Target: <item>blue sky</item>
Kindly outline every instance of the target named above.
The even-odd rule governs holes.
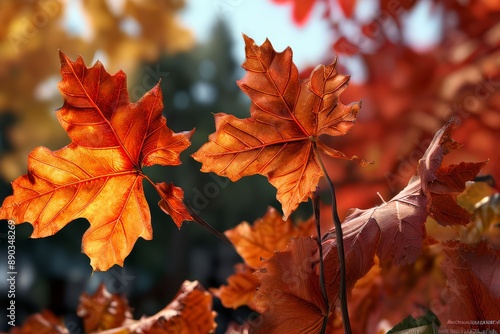
[[[241,33],[246,34],[260,44],[268,37],[275,49],[280,51],[289,46],[293,49],[294,62],[300,70],[309,66],[314,66],[322,62],[334,59],[335,54],[331,48],[335,37],[328,25],[329,21],[322,18],[326,5],[326,1],[317,1],[307,22],[301,27],[297,27],[292,20],[292,4],[279,5],[269,0],[186,0],[186,6],[181,12],[181,21],[194,32],[197,40],[202,43],[207,40],[211,32],[211,28],[217,19],[225,20],[229,25],[235,45],[231,51],[240,64],[244,59],[244,45]],[[440,7],[433,6],[431,1],[425,0],[417,5],[411,13],[404,13],[403,20],[405,25],[404,36],[406,42],[424,50],[439,41],[440,15]],[[375,0],[357,0],[356,15],[359,19],[369,21],[380,16]],[[365,77],[361,60],[358,56],[351,57],[341,56],[338,61],[344,64],[348,69],[353,82],[362,81]],[[329,0],[332,7],[332,19],[342,19],[341,12],[335,1]],[[356,26],[343,21],[343,30],[355,33]]]
[[[194,32],[196,40],[201,43],[208,40],[213,26],[218,19],[224,20],[228,25],[234,42],[234,49],[230,50],[238,63],[242,63],[245,57],[242,33],[246,34],[260,44],[268,37],[276,50],[280,51],[289,46],[293,49],[294,61],[300,70],[324,62],[333,60],[335,56],[332,47],[335,37],[333,32],[328,26],[330,22],[322,17],[325,11],[326,1],[317,1],[308,20],[303,26],[299,27],[292,20],[292,3],[279,5],[269,0],[186,0],[186,6],[180,11],[180,20],[188,28]],[[422,0],[411,13],[405,13],[402,20],[405,26],[404,37],[409,44],[416,45],[423,51],[439,40],[440,17],[440,7],[432,4],[431,0]],[[75,34],[88,37],[89,31],[82,16],[81,0],[69,0],[65,25]],[[374,0],[357,0],[356,17],[361,20],[367,22],[382,16]],[[343,55],[339,59],[340,63],[346,66],[353,82],[362,81],[365,77],[361,60],[358,56],[350,57]],[[342,13],[335,0],[330,0],[332,20],[342,20],[342,29],[350,36],[356,36],[357,25],[342,19]],[[140,29],[133,20],[125,20],[121,27],[132,35]],[[107,0],[112,10],[119,12],[125,0]],[[105,63],[106,55],[96,54],[94,61],[98,58]]]
[[[292,23],[292,8],[288,5],[277,5],[268,0],[188,0],[185,8],[181,13],[181,21],[188,27],[193,30],[198,41],[203,42],[208,38],[215,20],[220,19],[224,20],[229,24],[236,47],[232,51],[238,62],[244,61],[244,43],[240,34],[244,33],[255,40],[257,44],[261,44],[267,36],[272,43],[275,49],[280,51],[289,46],[293,48],[294,60],[299,68],[309,65],[314,65],[330,51],[332,42],[327,22],[320,19],[324,9],[324,3],[320,2],[316,5],[308,22],[302,27],[298,27]]]

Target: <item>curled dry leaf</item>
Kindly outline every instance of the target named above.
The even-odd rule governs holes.
[[[93,296],[91,296],[84,293],[80,296],[80,303],[77,309],[77,315],[83,319],[84,328],[87,333],[115,328],[123,325],[126,320],[132,318],[131,312],[127,300],[123,297],[117,294],[112,294],[106,290],[104,284],[101,284]]]
[[[158,84],[135,103],[130,103],[126,88],[126,75],[121,71],[113,75],[108,74],[99,62],[88,69],[81,58],[74,62],[60,53],[62,78],[59,88],[65,100],[63,107],[55,114],[72,141],[68,146],[53,152],[43,147],[35,148],[28,157],[28,174],[13,181],[14,195],[7,197],[0,209],[0,219],[12,219],[17,223],[30,222],[34,229],[31,237],[37,238],[53,235],[74,219],[85,218],[90,222],[90,227],[83,237],[83,252],[89,256],[94,270],[106,270],[115,264],[121,265],[139,237],[149,240],[152,236],[150,211],[144,195],[142,183],[144,177],[156,187],[162,199],[160,206],[172,216],[178,226],[185,220],[192,220],[191,216],[183,209],[181,189],[154,183],[142,173],[142,166],[180,164],[179,154],[189,146],[192,132],[175,133],[166,126],[166,119],[162,115],[163,106],[161,89]]]
[[[465,225],[469,223],[472,215],[466,210],[457,204],[457,195],[465,190],[467,181],[472,181],[481,169],[486,163],[486,161],[479,163],[462,162],[441,168],[441,163],[445,154],[462,146],[451,138],[451,133],[454,127],[454,120],[452,120],[440,130],[441,136],[435,136],[429,147],[420,161],[417,168],[422,186],[422,191],[428,200],[427,209],[429,216],[442,225]]]
[[[174,221],[176,225],[180,228],[184,220],[192,220],[191,215],[186,207],[183,202],[183,191],[181,188],[174,186],[172,183],[168,184],[163,182],[156,184],[156,189],[161,198],[158,204],[159,206],[165,213],[169,214]]]
[[[277,190],[277,199],[282,203],[285,220],[300,202],[306,201],[315,189],[323,173],[318,162],[318,152],[337,158],[353,160],[365,165],[366,161],[355,156],[351,157],[329,147],[322,142],[321,135],[338,136],[346,134],[354,124],[360,107],[360,102],[345,106],[339,100],[340,95],[346,88],[350,77],[337,73],[336,61],[329,65],[321,65],[315,68],[307,80],[299,80],[297,67],[292,63],[292,50],[288,48],[278,54],[268,40],[258,47],[250,37],[244,36],[246,47],[246,61],[242,64],[247,73],[237,85],[251,98],[250,118],[239,119],[232,115],[221,113],[215,115],[216,132],[209,136],[209,142],[205,144],[193,155],[194,159],[202,163],[202,172],[214,172],[235,181],[242,177],[257,174],[264,175]]]
[[[186,280],[182,285],[174,299],[167,307],[151,318],[143,321],[139,319],[140,327],[135,329],[135,333],[156,334],[178,333],[183,334],[200,334],[213,333],[217,326],[214,319],[216,314],[212,309],[212,297],[201,285],[198,281],[191,282]]]
[[[458,145],[449,138],[454,122],[450,121],[436,133],[432,142],[419,163],[417,175],[412,178],[404,189],[392,199],[374,208],[365,210],[355,209],[346,218],[342,225],[344,233],[344,243],[348,290],[373,267],[375,254],[382,262],[389,261],[399,265],[413,263],[421,252],[426,235],[425,222],[429,214],[438,210],[443,212],[449,210],[439,201],[433,201],[432,197],[437,190],[442,196],[451,196],[467,182],[476,176],[471,170],[478,171],[485,163],[467,163],[468,168],[456,167],[440,167],[444,155]],[[273,328],[273,333],[281,333],[280,325],[285,325],[285,319],[295,316],[297,322],[288,322],[290,332],[303,332],[317,327],[323,321],[322,317],[328,316],[320,291],[314,289],[314,284],[318,285],[318,268],[313,269],[304,267],[308,263],[319,262],[315,257],[318,248],[315,242],[298,239],[285,251],[276,253],[273,257],[263,262],[258,275],[261,285],[255,299],[258,311],[263,312],[263,328]],[[323,238],[326,290],[331,308],[337,300],[339,292],[339,263],[336,244],[335,231],[331,230]],[[453,176],[445,182],[440,182],[440,173]],[[300,292],[295,291],[295,286],[309,287]],[[456,220],[456,224],[462,224],[462,219],[470,219],[469,215]],[[286,303],[277,302],[282,294]],[[290,303],[292,299],[294,311],[290,311]],[[289,274],[284,274],[284,270],[289,270]],[[302,257],[298,257],[299,250]],[[310,313],[304,310],[315,311]]]
[[[367,272],[373,263],[372,259],[376,255],[383,261],[391,261],[398,265],[413,263],[421,252],[426,233],[425,222],[428,216],[433,216],[437,212],[443,213],[452,212],[457,207],[462,209],[457,211],[455,224],[462,224],[470,221],[470,214],[456,204],[456,195],[460,189],[465,189],[465,183],[473,179],[486,162],[472,163],[466,163],[444,167],[440,166],[444,156],[459,145],[450,138],[454,123],[453,119],[437,132],[417,167],[417,175],[413,177],[402,191],[389,201],[371,209],[365,210],[355,209],[348,215],[343,223],[344,237],[346,248],[346,258],[348,277],[348,281],[355,282]],[[325,262],[331,261],[328,257],[337,258],[336,249],[335,234],[332,230],[324,243],[326,249]],[[437,221],[443,225],[452,224],[451,216],[448,215],[445,221]],[[436,201],[436,193],[448,201]]]

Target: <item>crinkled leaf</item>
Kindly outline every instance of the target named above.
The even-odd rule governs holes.
[[[200,334],[213,333],[217,326],[214,320],[216,315],[212,308],[212,296],[197,281],[191,282],[186,280],[182,285],[174,299],[168,306],[157,314],[156,320],[149,325],[145,324],[136,333],[155,334],[185,333]]]
[[[83,293],[80,297],[80,303],[77,309],[77,315],[83,319],[85,332],[101,331],[118,327],[122,325],[126,320],[132,318],[131,312],[127,300],[123,297],[116,294],[112,294],[105,288],[104,284],[101,284],[93,296]]]
[[[374,208],[366,210],[354,209],[345,219],[342,225],[344,234],[348,281],[354,282],[365,274],[371,266],[373,257],[377,255],[381,261],[391,261],[399,265],[413,262],[421,252],[426,233],[425,224],[427,217],[432,212],[442,211],[456,203],[454,193],[460,189],[465,189],[465,182],[474,177],[473,172],[477,173],[484,163],[465,163],[459,167],[454,166],[444,167],[440,166],[444,155],[460,145],[452,140],[450,136],[455,121],[450,121],[437,132],[419,163],[416,176],[411,179],[405,189],[390,200]],[[337,258],[335,235],[332,230],[324,243],[326,249],[325,262],[335,261],[331,258]],[[463,209],[463,216],[457,216],[456,224],[461,224],[463,219],[467,219],[471,216]],[[449,170],[453,171],[454,179],[443,179],[442,175],[449,175]],[[437,189],[437,181],[441,187],[440,194],[433,193],[433,188]],[[445,199],[450,202],[444,203],[435,199]]]
[[[436,179],[429,184],[428,191],[430,194],[430,201],[428,205],[429,215],[439,223],[443,225],[465,225],[470,222],[472,215],[466,210],[457,204],[457,195],[465,190],[465,183],[474,179],[480,170],[486,163],[486,161],[481,163],[463,163],[438,168],[436,172]]]
[[[183,200],[184,198],[184,193],[182,189],[173,185],[172,183],[168,184],[164,182],[155,185],[157,191],[161,198],[158,204],[161,209],[166,213],[169,214],[174,221],[176,225],[180,228],[183,222],[187,220],[194,220],[184,204]]]

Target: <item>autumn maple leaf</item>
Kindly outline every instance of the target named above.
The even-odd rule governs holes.
[[[234,268],[235,273],[227,279],[228,285],[223,285],[217,289],[214,288],[210,289],[213,295],[220,299],[224,307],[236,309],[241,306],[246,305],[252,309],[255,309],[254,300],[254,296],[258,286],[259,282],[255,274],[255,270],[246,264],[242,263],[237,263]]]
[[[54,313],[49,310],[43,310],[42,312],[29,316],[24,322],[22,326],[14,326],[9,333],[14,334],[29,334],[33,333],[44,334],[69,334],[70,332],[66,327],[64,323],[63,319],[57,317]]]
[[[242,257],[245,263],[240,263],[235,266],[235,273],[227,279],[228,284],[224,285],[217,289],[211,289],[212,293],[221,299],[222,304],[226,307],[236,308],[245,305],[255,310],[254,298],[259,282],[255,274],[255,270],[260,267],[262,260],[271,258],[276,251],[284,250],[293,237],[315,235],[316,231],[314,226],[315,220],[311,219],[294,224],[290,218],[286,219],[273,207],[269,207],[264,215],[254,221],[253,226],[244,221],[232,229],[225,231],[225,234],[234,246],[239,255]]]
[[[252,226],[244,221],[232,229],[225,231],[225,234],[234,246],[238,253],[250,267],[257,268],[260,266],[262,259],[267,259],[274,255],[274,251],[284,250],[289,243],[291,238],[299,235],[299,231],[293,223],[291,219],[283,219],[283,217],[276,209],[269,207],[264,215],[260,218],[256,219]]]
[[[338,74],[335,61],[329,65],[321,65],[315,68],[308,79],[301,81],[298,76],[298,71],[292,60],[292,52],[290,47],[278,54],[267,39],[261,46],[257,46],[251,38],[244,36],[246,47],[246,60],[242,65],[247,73],[238,85],[252,100],[250,118],[239,119],[231,115],[220,113],[215,115],[216,132],[209,137],[209,142],[203,145],[192,157],[203,164],[201,171],[206,172],[214,172],[235,181],[244,176],[260,174],[268,177],[270,183],[277,188],[277,199],[282,203],[285,220],[300,202],[305,202],[314,190],[323,174],[319,160],[319,151],[332,157],[353,160],[366,164],[364,160],[348,156],[325,145],[321,139],[321,135],[336,136],[345,135],[354,124],[361,103],[356,103],[346,106],[339,101],[339,96],[347,86],[350,77]]]
[[[156,184],[142,173],[142,166],[180,164],[179,154],[189,146],[192,132],[173,133],[166,125],[166,120],[162,115],[163,106],[161,89],[158,84],[135,103],[130,103],[126,88],[126,75],[120,71],[114,75],[109,75],[98,61],[92,68],[87,68],[80,56],[75,63],[62,53],[60,55],[62,80],[58,86],[65,100],[63,107],[55,114],[72,141],[68,146],[53,152],[43,147],[35,148],[28,157],[28,174],[13,181],[14,194],[6,198],[0,210],[0,219],[11,219],[18,223],[29,222],[34,226],[32,237],[37,238],[53,235],[74,219],[82,217],[90,221],[90,227],[83,236],[83,252],[89,256],[94,270],[106,270],[115,264],[121,265],[139,237],[149,240],[152,236],[150,211],[144,195],[142,182],[144,178],[154,185],[161,198],[160,207],[171,215],[178,227],[186,220],[192,219],[182,202],[183,194],[181,189],[165,183]]]

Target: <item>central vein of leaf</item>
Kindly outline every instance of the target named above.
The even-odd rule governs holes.
[[[265,143],[258,145],[238,150],[231,151],[229,152],[225,152],[210,154],[212,156],[216,156],[225,155],[229,153],[233,154],[236,153],[242,153],[251,151],[256,150],[264,149],[268,147],[278,145],[282,145],[293,142],[308,141],[310,137],[301,137],[297,138],[291,138],[287,139],[279,140],[272,142]]]
[[[260,61],[262,67],[266,69],[266,73],[270,81],[273,85],[284,105],[285,105],[288,112],[291,117],[297,125],[304,135],[308,136],[308,132],[306,130],[298,120],[295,116],[293,111],[290,107],[287,102],[284,98],[283,92],[281,92],[277,84],[273,79],[269,71],[268,67],[264,65],[260,58],[259,59],[259,63]],[[287,83],[284,87],[288,87],[291,70],[289,67],[289,69],[287,73],[289,75]],[[291,68],[293,65],[292,61],[290,62],[290,66]]]
[[[98,112],[107,124],[111,130],[113,134],[120,146],[126,154],[131,164],[138,167],[138,164],[132,157],[119,137],[115,129],[111,123],[106,117],[94,100],[89,94],[84,85],[76,73],[73,65],[69,62],[72,71],[74,76],[77,80],[88,99],[92,105]],[[123,80],[120,81],[120,86],[117,91],[120,92],[123,84]],[[101,68],[98,70],[100,71],[103,69]],[[118,97],[117,100],[118,102]],[[140,170],[140,165],[139,168]]]

